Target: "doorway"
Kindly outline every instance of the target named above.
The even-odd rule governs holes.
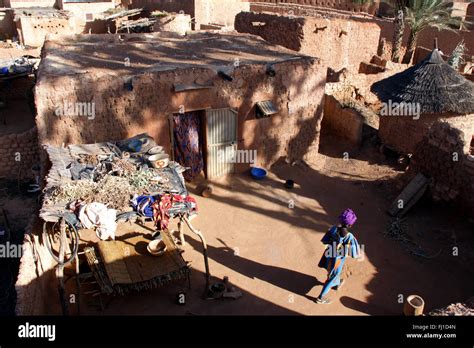
[[[238,119],[236,110],[228,108],[221,109],[207,110],[206,115],[206,174],[207,178],[214,178],[235,172],[235,164],[231,156],[237,152],[237,123]]]
[[[172,158],[183,166],[189,168],[182,174],[187,181],[191,181],[199,175],[203,170],[206,178],[210,179],[234,172],[234,164],[230,155],[237,150],[237,124],[238,120],[236,111],[230,108],[216,109],[200,110],[173,114],[170,119]]]

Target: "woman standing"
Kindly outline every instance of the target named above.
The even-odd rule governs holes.
[[[340,224],[331,227],[322,239],[322,243],[326,245],[326,249],[318,265],[319,267],[327,269],[328,277],[324,285],[320,294],[315,302],[319,304],[331,304],[330,300],[324,296],[332,289],[338,290],[343,284],[345,280],[341,280],[341,275],[344,263],[347,256],[355,258],[359,257],[360,252],[360,248],[356,239],[349,230],[357,220],[357,217],[351,209],[347,209],[339,216]]]

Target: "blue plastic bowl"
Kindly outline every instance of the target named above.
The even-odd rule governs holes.
[[[256,167],[252,167],[250,171],[252,177],[257,180],[260,180],[266,177],[267,173],[267,172],[265,169]]]

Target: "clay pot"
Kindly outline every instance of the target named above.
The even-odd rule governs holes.
[[[206,185],[208,186],[205,186],[201,192],[201,195],[206,198],[207,198],[211,197],[213,189],[214,188],[210,185]]]
[[[153,256],[162,256],[166,252],[167,248],[163,240],[159,239],[157,239],[150,242],[147,247],[148,252]]]
[[[405,316],[419,316],[423,315],[424,305],[425,305],[424,301],[420,296],[416,295],[412,295],[408,296],[405,302],[403,312]]]

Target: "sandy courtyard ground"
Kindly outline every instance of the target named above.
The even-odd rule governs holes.
[[[425,202],[411,211],[407,218],[409,233],[425,251],[425,257],[414,256],[405,244],[383,235],[390,218],[385,211],[400,189],[393,187],[393,179],[397,174],[390,166],[373,164],[384,159],[372,148],[350,154],[357,158],[346,161],[339,157],[343,149],[322,146],[324,160],[319,169],[283,164],[274,166],[266,180],[255,181],[246,175],[235,175],[215,184],[212,198],[204,198],[196,195],[200,211],[193,224],[203,232],[207,240],[211,274],[214,281],[228,276],[231,283],[242,290],[243,297],[236,300],[205,300],[201,298],[204,288],[204,263],[198,238],[187,230],[184,259],[192,262],[192,290],[187,290],[185,307],[174,304],[177,291],[186,287],[178,284],[159,289],[113,298],[102,314],[110,315],[321,315],[401,315],[403,298],[411,294],[419,294],[426,302],[425,311],[470,298],[474,289],[473,272],[469,267],[474,257],[465,246],[472,248],[472,226],[446,207],[432,205]],[[332,305],[318,305],[313,302],[327,276],[323,270],[316,267],[324,249],[320,241],[325,231],[337,221],[338,213],[348,207],[354,209],[360,219],[352,230],[364,248],[365,254],[362,261],[348,260],[343,273],[347,283],[338,291],[329,293]],[[291,177],[298,185],[292,190],[284,189],[283,181]],[[91,306],[82,306],[82,314],[101,314]],[[452,245],[459,246],[459,256],[453,256]]]

